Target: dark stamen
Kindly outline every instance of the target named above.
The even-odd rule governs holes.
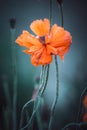
[[[39,39],[41,43],[45,44],[45,36],[40,36]]]

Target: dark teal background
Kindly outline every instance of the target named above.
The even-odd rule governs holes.
[[[64,24],[64,28],[70,32],[72,36],[72,43],[71,47],[69,51],[65,56],[65,60],[64,63],[63,63],[58,56],[59,66],[59,72],[60,78],[59,76],[60,81],[59,96],[59,100],[58,105],[56,111],[56,117],[55,115],[56,122],[54,122],[54,128],[58,129],[58,130],[63,127],[67,123],[76,121],[77,113],[78,113],[80,94],[81,96],[82,91],[87,85],[87,1],[85,0],[63,0],[63,4]],[[9,86],[9,88],[11,99],[13,94],[12,81],[12,77],[11,66],[12,62],[11,55],[11,30],[10,26],[9,21],[12,18],[16,18],[15,37],[16,40],[17,36],[21,34],[22,30],[27,30],[32,33],[32,32],[29,27],[30,23],[34,20],[38,19],[49,18],[50,10],[50,1],[48,0],[14,0],[1,0],[0,5],[0,104],[1,122],[3,122],[2,115],[3,112],[6,107],[7,106],[3,87],[3,83],[5,78]],[[23,105],[32,97],[32,93],[34,88],[34,79],[35,77],[40,75],[40,67],[35,67],[31,64],[30,60],[30,56],[29,56],[22,52],[23,48],[14,43],[15,44],[17,60],[17,67],[18,87],[17,102],[18,120],[19,122],[20,115],[20,111]],[[53,63],[50,69],[50,74],[47,91],[46,91],[45,95],[45,99],[47,103],[48,103],[50,107],[55,95],[55,69],[54,63]],[[53,0],[52,11],[52,24],[57,23],[58,25],[62,25],[61,24],[60,14],[58,4],[56,0]],[[2,124],[1,127],[5,127]]]

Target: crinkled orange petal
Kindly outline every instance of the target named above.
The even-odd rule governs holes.
[[[51,55],[47,53],[46,49],[44,49],[44,50],[39,61],[42,65],[45,64],[45,65],[51,63],[52,61],[52,55]]]
[[[47,53],[46,48],[45,48],[41,51],[42,52],[38,54],[38,52],[32,55],[31,60],[32,64],[35,66],[44,65],[48,64],[52,62],[52,56]]]
[[[66,47],[58,47],[57,51],[57,55],[59,55],[62,61],[63,59],[64,61],[64,56],[69,50],[70,46]]]
[[[36,20],[31,23],[30,27],[33,32],[37,35],[40,36],[44,36],[48,34],[50,30],[50,21],[49,20],[45,18],[44,20],[39,19],[41,20]]]
[[[27,38],[29,34],[28,31],[23,31],[21,35],[19,36],[18,37],[15,42],[19,44],[21,46],[25,46],[25,42],[29,48],[32,44],[29,42],[28,42]]]
[[[55,54],[56,56],[57,52],[57,48],[55,48],[49,45],[46,45],[47,53],[50,54]]]
[[[54,24],[51,29],[50,36],[51,37],[50,40],[50,45],[54,47],[68,46],[69,45],[72,43],[72,37],[68,31],[64,30],[64,28],[60,27],[55,24]]]
[[[17,43],[21,46],[23,46],[27,48],[29,48],[33,45],[39,46],[43,46],[42,45],[39,40],[39,39],[30,34],[28,31],[23,31],[23,33],[16,39],[16,43]]]
[[[24,50],[24,52],[28,54],[32,54],[36,52],[37,50],[39,53],[39,49],[40,51],[42,47],[43,49],[43,45],[41,46],[31,46],[28,50]]]
[[[42,48],[38,51],[34,53],[31,57],[31,61],[34,66],[37,66],[41,64],[38,64],[39,59],[41,56],[43,52],[44,48],[45,47]]]
[[[59,26],[56,24],[55,23],[52,27],[50,32],[51,40],[54,41],[58,38],[61,38],[59,37],[63,36],[64,32],[64,28]]]

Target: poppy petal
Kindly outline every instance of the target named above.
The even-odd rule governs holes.
[[[41,20],[36,20],[31,23],[30,27],[33,32],[37,35],[40,36],[44,36],[48,34],[50,29],[50,21],[49,20],[45,18],[44,20],[39,19]]]
[[[64,56],[68,51],[70,47],[70,46],[66,47],[58,47],[57,51],[57,55],[59,55],[62,61],[63,59],[64,61]]]
[[[55,54],[56,56],[57,52],[57,48],[55,48],[49,45],[46,46],[47,52],[49,54]]]
[[[64,28],[60,27],[55,24],[52,26],[52,28],[50,34],[51,39],[50,44],[51,45],[54,47],[58,47],[70,45],[72,41],[72,37],[68,31],[64,30]]]
[[[42,65],[45,64],[45,65],[51,63],[52,61],[52,55],[48,54],[46,49],[45,48],[41,56],[39,61]]]
[[[45,64],[45,65],[51,63],[52,61],[52,56],[48,54],[45,48],[44,48],[41,53],[38,54],[38,53],[33,54],[31,58],[31,61],[34,66],[37,66]]]
[[[27,31],[23,31],[23,33],[16,39],[16,43],[17,43],[21,46],[25,46],[23,47],[29,48],[33,45],[39,46],[43,46],[42,45],[37,37],[36,37],[32,35]]]
[[[42,50],[43,49],[43,45],[41,46],[31,46],[28,50],[24,50],[24,52],[28,54],[32,54],[38,51],[38,52]]]

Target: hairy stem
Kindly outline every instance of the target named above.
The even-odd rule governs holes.
[[[49,74],[49,65],[47,65],[46,68],[45,75],[46,73],[45,78],[45,80],[42,91],[41,91],[40,95],[43,96],[43,94],[46,88],[48,80]]]
[[[53,119],[54,115],[57,102],[59,94],[58,91],[59,93],[59,78],[58,67],[57,56],[55,56],[55,60],[56,72],[56,96],[52,106],[51,113],[51,115],[49,125],[48,130],[51,130],[52,126]]]
[[[14,28],[12,29],[11,30],[11,36],[12,50],[12,69],[13,83],[13,113],[12,117],[13,121],[13,130],[16,130],[17,129],[16,120],[16,116],[17,112],[16,114],[17,99],[17,76],[16,63],[16,52],[14,43],[15,37],[15,28]]]
[[[40,78],[40,82],[39,93],[42,91],[44,85],[44,81],[46,73],[46,67],[48,66],[43,65],[41,71]]]
[[[52,23],[52,0],[50,0],[50,15],[49,20],[50,18],[50,23]]]

